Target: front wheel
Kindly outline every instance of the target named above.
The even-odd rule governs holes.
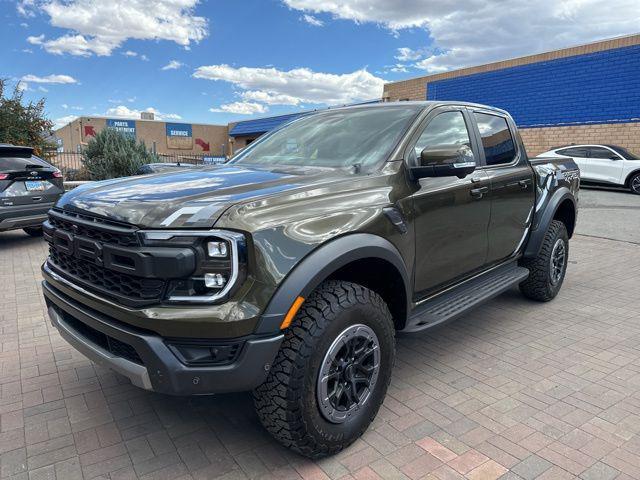
[[[546,233],[538,255],[534,258],[524,260],[520,263],[530,271],[529,277],[520,284],[520,290],[527,297],[534,300],[544,302],[552,300],[558,294],[564,279],[568,262],[569,246],[567,229],[563,223],[553,219]]]
[[[629,181],[629,188],[632,193],[640,195],[640,173],[638,173],[632,177]]]
[[[287,329],[283,343],[266,381],[254,391],[254,403],[262,424],[282,444],[308,457],[317,458],[336,453],[349,445],[363,434],[375,416],[385,396],[390,379],[395,353],[394,326],[388,307],[378,294],[360,285],[342,281],[328,281],[319,286],[304,303],[291,326]]]

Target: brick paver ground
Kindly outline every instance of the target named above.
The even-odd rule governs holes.
[[[640,245],[578,236],[571,243],[571,264],[561,296],[549,304],[536,304],[522,298],[517,291],[510,292],[452,324],[430,333],[399,338],[397,363],[386,402],[365,436],[339,455],[313,463],[278,446],[260,427],[247,394],[178,399],[139,390],[112,372],[96,366],[67,345],[45,319],[39,283],[39,266],[45,256],[44,242],[16,232],[0,234],[0,477],[65,479],[94,478],[299,479],[489,479],[639,479],[640,474]]]

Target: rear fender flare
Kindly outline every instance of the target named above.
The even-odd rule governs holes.
[[[574,211],[576,210],[576,203],[575,198],[571,191],[566,187],[560,187],[551,197],[546,203],[546,205],[541,207],[543,209],[542,213],[538,212],[535,214],[541,219],[535,223],[536,227],[532,230],[524,252],[524,257],[531,258],[537,256],[539,252],[545,235],[550,225],[553,220],[560,205],[566,200],[570,200],[573,205]]]
[[[306,299],[317,286],[339,269],[354,261],[369,258],[385,260],[394,266],[400,274],[404,283],[405,297],[409,303],[411,297],[409,277],[403,258],[394,245],[384,238],[372,234],[362,233],[354,233],[337,238],[317,248],[296,265],[280,285],[266,308],[254,333],[261,334],[277,332],[284,317],[298,296]],[[407,303],[407,313],[410,307]]]

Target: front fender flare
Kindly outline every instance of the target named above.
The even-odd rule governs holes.
[[[567,199],[571,201],[575,212],[576,208],[576,201],[574,195],[568,188],[563,186],[556,190],[546,204],[540,207],[543,212],[536,212],[536,216],[540,219],[535,222],[535,227],[531,232],[524,253],[524,257],[528,258],[532,258],[537,256],[539,252],[546,233],[560,205]]]
[[[409,276],[402,257],[394,245],[384,238],[372,234],[362,233],[353,233],[330,241],[314,250],[293,268],[277,289],[264,312],[255,333],[259,334],[272,333],[278,331],[283,318],[298,296],[305,298],[323,281],[340,268],[354,261],[367,258],[377,258],[391,263],[399,272],[403,280],[407,302],[411,299]]]

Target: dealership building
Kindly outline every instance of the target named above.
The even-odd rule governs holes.
[[[228,125],[215,125],[167,122],[152,120],[152,114],[143,111],[144,119],[130,119],[99,117],[79,117],[54,132],[54,138],[58,145],[58,150],[79,152],[84,145],[99,132],[106,128],[112,128],[143,142],[148,148],[157,153],[179,157],[180,156],[198,155],[223,156],[228,153]]]
[[[505,109],[511,113],[519,127],[529,154],[535,155],[557,146],[572,144],[615,144],[640,154],[640,35],[632,35],[579,46],[386,84],[383,93],[383,101],[424,100],[452,100],[482,103]]]

